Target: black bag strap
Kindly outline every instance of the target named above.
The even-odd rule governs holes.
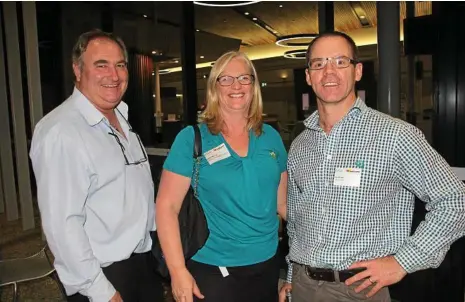
[[[194,158],[196,159],[202,155],[202,143],[200,130],[198,125],[195,125],[193,126],[195,135],[194,142]]]
[[[194,161],[194,181],[193,186],[194,196],[198,199],[197,189],[199,177],[199,172],[200,164],[202,153],[202,143],[200,130],[198,125],[193,125],[195,137],[194,138],[194,151],[193,155]]]

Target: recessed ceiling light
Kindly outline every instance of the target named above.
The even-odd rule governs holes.
[[[175,60],[174,63],[179,63],[179,61],[177,60]]]
[[[205,57],[202,55],[199,57],[202,59]]]
[[[252,19],[255,21],[258,19],[255,17]]]
[[[154,74],[156,73],[152,72],[152,76],[156,75]]]
[[[246,12],[243,14],[248,15],[249,15],[249,12]]]
[[[284,5],[279,5],[280,8],[284,7],[282,6]]]
[[[144,14],[143,17],[145,18],[149,17],[148,16]]]
[[[152,51],[152,54],[156,54],[157,52],[156,51]]]
[[[198,32],[201,30],[197,29],[195,30]]]

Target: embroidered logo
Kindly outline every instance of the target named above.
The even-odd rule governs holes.
[[[272,151],[270,152],[270,156],[274,159],[276,159],[276,153]]]

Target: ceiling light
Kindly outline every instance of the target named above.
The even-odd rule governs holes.
[[[361,19],[365,19],[367,17],[363,15],[360,16]]]
[[[205,57],[202,55],[201,54],[200,59],[203,59]]]
[[[152,72],[152,76],[156,75],[154,74],[156,73]]]
[[[143,17],[145,18],[149,17],[148,16],[144,14]]]
[[[282,6],[284,5],[279,5],[280,8],[284,7]]]
[[[179,61],[177,60],[175,60],[174,63],[179,63]]]
[[[197,29],[195,30],[198,32],[201,30]]]
[[[252,19],[255,21],[258,19],[255,17]]]
[[[276,45],[284,47],[305,47],[318,35],[316,34],[294,34],[296,35],[283,36],[278,38],[275,43]]]
[[[170,70],[159,70],[159,74],[162,75],[163,74],[167,74],[171,72]]]
[[[194,4],[198,5],[214,7],[228,7],[243,6],[256,3],[260,1],[229,1],[225,2],[215,1],[194,1]]]
[[[293,59],[306,59],[306,49],[300,49],[302,50],[297,50],[287,51],[284,53],[284,57],[286,58]]]
[[[249,12],[246,12],[243,14],[248,15],[249,15]]]
[[[157,52],[156,51],[152,51],[152,54],[156,54]]]

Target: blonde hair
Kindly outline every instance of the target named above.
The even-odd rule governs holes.
[[[210,74],[207,82],[206,103],[206,107],[199,120],[207,125],[211,133],[216,134],[220,133],[223,125],[223,119],[220,110],[220,95],[217,86],[217,80],[231,60],[235,58],[241,58],[249,68],[251,73],[254,77],[253,86],[253,92],[252,99],[249,106],[247,117],[247,131],[252,129],[257,136],[261,135],[262,131],[263,117],[262,119],[263,106],[261,92],[257,74],[254,66],[250,59],[244,53],[237,51],[229,51],[216,60]]]

